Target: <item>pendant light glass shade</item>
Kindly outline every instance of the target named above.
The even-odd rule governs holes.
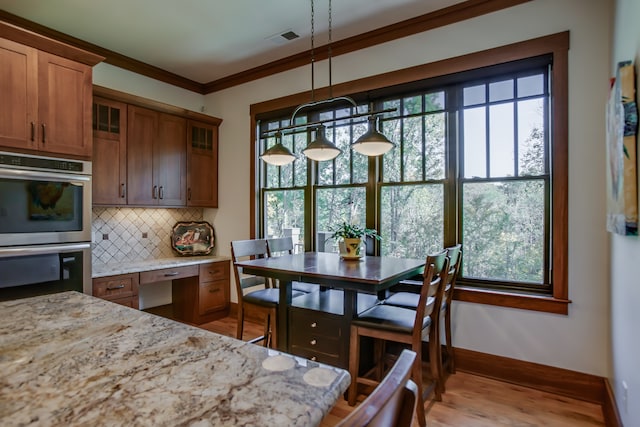
[[[282,145],[281,134],[279,131],[275,136],[276,140],[276,144],[269,148],[261,155],[261,159],[267,163],[276,166],[280,166],[292,163],[297,157],[286,147]]]
[[[369,130],[354,142],[350,147],[357,152],[367,156],[378,156],[387,152],[393,148],[394,144],[381,133],[377,129],[377,118],[374,116],[369,116]]]
[[[316,161],[324,161],[331,160],[338,156],[342,151],[325,137],[325,126],[321,125],[316,128],[316,139],[313,141],[302,151],[305,156]]]

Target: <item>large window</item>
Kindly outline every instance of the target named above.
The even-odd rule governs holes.
[[[266,237],[294,232],[300,250],[337,251],[336,243],[327,238],[332,225],[345,221],[377,229],[383,241],[368,243],[367,253],[389,256],[421,258],[445,246],[462,242],[464,257],[459,283],[461,288],[553,297],[566,300],[566,283],[555,283],[563,278],[553,271],[554,260],[561,260],[566,247],[566,229],[557,229],[562,222],[562,212],[554,211],[554,201],[563,201],[558,195],[566,195],[566,169],[561,175],[553,174],[554,155],[563,160],[566,141],[553,141],[567,124],[554,108],[565,105],[554,101],[553,85],[554,73],[554,54],[543,54],[523,59],[380,88],[352,96],[363,104],[356,108],[341,106],[298,114],[301,121],[313,122],[327,119],[327,137],[344,151],[333,161],[313,162],[301,156],[291,165],[276,168],[257,161],[260,193],[258,201],[258,234]],[[378,158],[368,158],[348,148],[366,129],[365,118],[343,118],[366,109],[368,105],[377,110],[396,109],[382,114],[379,121],[383,131],[397,146]],[[289,124],[285,114],[257,115],[257,156],[274,142],[268,131]],[[285,144],[299,154],[314,135],[304,130],[285,136]],[[545,311],[564,311],[537,307]]]

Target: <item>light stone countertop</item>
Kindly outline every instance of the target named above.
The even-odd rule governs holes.
[[[43,426],[314,426],[319,424],[348,386],[350,379],[347,371],[296,357],[75,292],[63,293],[4,302],[0,303],[0,426],[34,425]]]
[[[92,264],[92,278],[96,278],[146,271],[168,268],[201,264],[218,261],[227,261],[231,259],[230,257],[220,256],[187,256],[179,257],[175,257],[161,258],[157,259],[126,262],[110,263],[105,264],[99,263]]]

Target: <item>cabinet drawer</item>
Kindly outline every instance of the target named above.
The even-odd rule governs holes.
[[[291,308],[291,315],[290,323],[293,336],[299,334],[306,336],[312,334],[322,336],[335,337],[337,338],[342,336],[342,328],[340,319],[328,313],[317,311]]]
[[[227,281],[216,281],[212,282],[199,283],[199,296],[198,301],[199,315],[205,315],[209,313],[221,310],[226,308],[226,293]]]
[[[125,275],[122,275],[93,279],[93,295],[100,298],[112,300],[118,298],[123,298],[138,294],[138,274],[129,274]]]
[[[295,333],[295,332],[291,334],[291,344],[292,348],[303,348],[308,350],[315,351],[331,355],[340,355],[343,341],[338,337],[330,337],[314,334],[313,333],[309,334]]]
[[[192,265],[190,266],[177,267],[143,272],[140,273],[140,284],[146,284],[189,277],[198,276],[198,265]]]
[[[200,282],[207,282],[211,281],[227,279],[229,276],[229,261],[219,262],[207,264],[201,264],[199,267],[199,278]]]
[[[348,364],[344,362],[342,358],[338,355],[334,355],[326,354],[312,350],[300,347],[292,346],[292,354],[314,361],[338,367],[345,369],[348,369]]]
[[[138,295],[134,295],[134,296],[122,298],[114,299],[109,299],[111,302],[122,305],[132,308],[137,309],[139,308],[139,304]]]

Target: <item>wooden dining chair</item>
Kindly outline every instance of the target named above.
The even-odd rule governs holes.
[[[293,254],[294,245],[293,244],[293,240],[291,236],[287,236],[285,237],[273,238],[267,239],[268,256],[278,256],[282,254]],[[316,284],[303,282],[298,282],[294,281],[292,284],[292,290],[308,293],[318,291],[320,287]]]
[[[439,383],[441,392],[445,392],[445,384],[444,371],[446,366],[448,372],[455,373],[455,357],[452,342],[451,308],[456,279],[459,273],[462,257],[462,245],[459,244],[445,248],[449,262],[449,268],[445,283],[440,311],[441,316],[444,320],[444,347],[442,346],[443,342],[441,338],[441,329],[439,325],[435,332],[435,335],[430,338],[438,341],[438,347],[442,353],[444,349],[445,356],[441,354],[440,359],[442,363],[440,371],[443,377]],[[420,289],[422,285],[422,282],[411,280],[400,281],[400,285],[404,290],[392,294],[382,303],[386,304],[414,309],[418,306]],[[438,317],[436,321],[440,322],[442,318]]]
[[[339,423],[337,427],[410,427],[416,409],[417,397],[417,386],[410,378],[416,358],[416,352],[405,349],[401,353],[396,362],[382,381],[375,389],[358,407]]]
[[[277,310],[279,298],[279,290],[271,286],[270,280],[263,277],[243,274],[242,269],[236,263],[242,259],[268,257],[267,241],[263,239],[252,239],[250,240],[239,240],[231,242],[231,251],[234,268],[235,281],[238,298],[237,321],[237,339],[242,339],[245,315],[247,310],[254,314],[265,318],[264,335],[250,341],[255,343],[264,340],[264,346],[277,347]],[[292,292],[293,297],[301,295],[301,292]]]
[[[440,307],[443,295],[443,287],[448,269],[448,260],[445,249],[439,253],[427,256],[418,306],[414,309],[384,304],[379,304],[359,314],[351,323],[350,338],[349,369],[352,381],[348,391],[348,402],[351,406],[355,405],[358,389],[358,384],[375,385],[376,381],[359,376],[360,337],[368,337],[378,340],[395,342],[410,346],[417,356],[413,369],[412,379],[417,385],[420,399],[417,405],[417,415],[420,426],[424,427],[426,423],[423,401],[433,390],[436,400],[441,400],[439,381],[441,380],[440,367],[440,354],[437,341],[428,338],[434,334],[439,322],[433,320],[439,316],[432,316],[435,307]],[[422,365],[422,342],[428,340],[430,376],[430,385],[427,389],[423,386]],[[376,364],[383,363],[380,353],[376,350]],[[382,348],[377,342],[375,348]]]

